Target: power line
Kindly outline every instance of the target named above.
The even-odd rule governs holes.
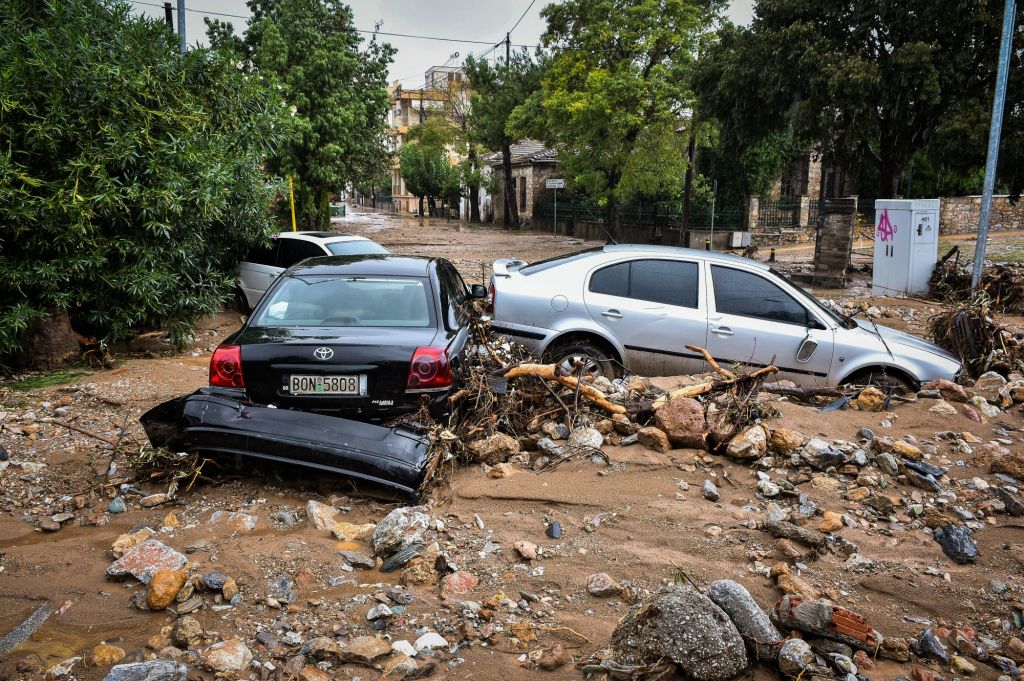
[[[523,19],[533,6],[537,0],[532,0],[527,8],[515,23],[508,33],[510,34],[514,32]]]

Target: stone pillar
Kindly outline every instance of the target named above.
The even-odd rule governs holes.
[[[815,265],[813,279],[813,285],[833,288],[845,287],[848,270],[850,266],[857,205],[857,198],[847,198],[826,200],[819,219],[815,253]]]
[[[811,199],[807,196],[801,196],[799,199],[799,206],[798,227],[807,227],[809,224],[809,216]]]
[[[744,227],[745,231],[753,231],[758,226],[759,220],[759,197],[755,196],[749,196],[745,198],[747,203],[744,220]]]

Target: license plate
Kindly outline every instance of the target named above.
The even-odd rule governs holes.
[[[355,395],[360,394],[360,376],[356,375],[290,375],[289,380],[289,392],[293,395]]]

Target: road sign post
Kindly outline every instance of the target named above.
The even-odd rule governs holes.
[[[565,187],[565,180],[560,178],[550,178],[546,180],[546,188],[554,190],[554,208],[553,233],[557,235],[557,190]]]

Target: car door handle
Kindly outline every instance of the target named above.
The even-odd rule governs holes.
[[[713,334],[723,337],[727,337],[735,335],[733,331],[729,327],[725,326],[721,326],[717,327],[712,327],[710,331]]]
[[[611,318],[619,319],[623,317],[622,313],[616,309],[610,309],[600,313],[601,315],[606,317]]]

